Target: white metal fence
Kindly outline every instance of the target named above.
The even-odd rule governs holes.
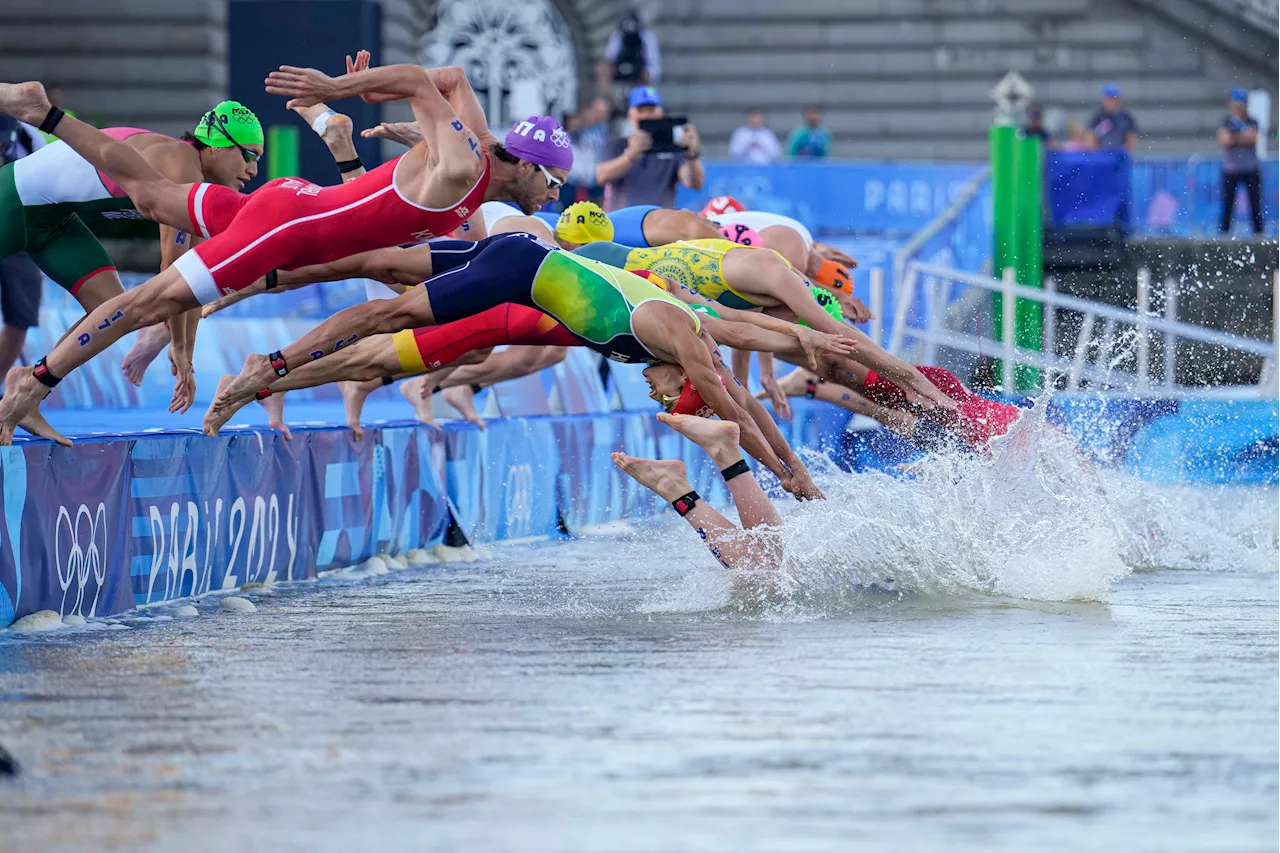
[[[1021,364],[1046,371],[1046,385],[1064,385],[1067,390],[1077,390],[1086,384],[1094,390],[1163,397],[1276,397],[1280,388],[1276,341],[1280,339],[1280,272],[1273,284],[1271,341],[1258,340],[1177,320],[1177,281],[1165,281],[1162,312],[1152,311],[1151,275],[1144,267],[1137,273],[1135,310],[1058,293],[1052,278],[1046,280],[1044,290],[1017,284],[1009,268],[1001,280],[912,260],[896,284],[894,313],[888,348],[898,355],[909,341],[924,351],[917,354],[926,362],[933,362],[940,347],[1002,359],[1002,387],[1013,389],[1015,368]],[[1176,360],[1179,341],[1190,341],[1229,352],[1235,358],[1253,356],[1264,359],[1257,385],[1178,385]],[[964,331],[956,328],[978,303],[990,299],[992,294],[1000,294],[1004,318],[1014,318],[1016,301],[1025,300],[1044,306],[1043,351],[1022,348],[1016,344],[1014,322],[1004,322],[1001,339],[990,337],[983,331]],[[880,316],[884,300],[884,274],[872,275],[869,295],[873,312]],[[1065,318],[1079,322],[1071,347],[1059,347],[1059,331]],[[1158,336],[1163,363],[1153,370],[1151,362],[1152,343]],[[878,320],[870,330],[874,339],[883,340]]]

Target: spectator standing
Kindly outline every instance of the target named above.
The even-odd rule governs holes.
[[[1043,108],[1037,104],[1032,104],[1027,107],[1026,123],[1023,130],[1025,137],[1035,136],[1040,138],[1045,149],[1053,147],[1052,137],[1044,125],[1044,119]]]
[[[756,106],[747,110],[745,123],[732,132],[729,142],[729,154],[733,159],[760,164],[769,164],[780,158],[782,154],[781,144],[774,132],[766,126],[763,111]]]
[[[1078,152],[1091,150],[1091,134],[1078,119],[1071,119],[1067,124],[1067,140],[1059,147],[1062,152]]]
[[[1221,234],[1230,233],[1237,185],[1244,183],[1251,211],[1254,233],[1261,234],[1263,229],[1260,164],[1257,152],[1258,122],[1247,114],[1248,93],[1244,88],[1238,87],[1232,90],[1229,103],[1229,113],[1218,130],[1217,137],[1223,148]]]
[[[1116,86],[1109,84],[1103,87],[1102,109],[1094,116],[1089,125],[1090,136],[1090,147],[1094,150],[1123,150],[1132,152],[1138,143],[1136,123],[1131,115],[1122,108],[1120,89]]]
[[[661,81],[661,53],[657,36],[645,23],[639,11],[634,7],[628,10],[606,42],[603,59],[599,72],[600,92],[608,91],[613,84],[638,85],[658,85]]]
[[[574,115],[566,116],[564,127],[569,132],[574,153],[574,162],[568,178],[568,185],[560,195],[563,206],[582,200],[589,200],[599,204],[603,196],[603,188],[596,182],[596,169],[609,143],[608,121],[611,115],[611,107],[606,99],[598,98]]]
[[[606,149],[596,171],[597,182],[605,187],[605,209],[609,211],[635,205],[674,206],[676,182],[694,190],[702,189],[706,171],[700,161],[701,147],[700,138],[693,124],[685,124],[675,143],[682,151],[649,151],[653,143],[651,135],[638,127],[641,120],[662,118],[665,114],[658,90],[651,86],[637,86],[630,91],[628,99],[627,123],[629,135],[624,139],[614,140]]]
[[[0,377],[12,367],[23,350],[28,329],[38,325],[43,276],[38,267],[26,253],[17,253],[0,259],[0,313],[3,317],[3,325],[0,329]],[[47,144],[40,130],[0,112],[0,167],[33,153]]]
[[[829,157],[831,145],[831,135],[822,125],[822,109],[816,105],[808,105],[803,110],[804,123],[793,130],[788,139],[786,152],[788,157],[796,158],[819,159]]]

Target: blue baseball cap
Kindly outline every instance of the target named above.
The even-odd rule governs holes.
[[[1230,97],[1231,101],[1238,103],[1247,103],[1248,97],[1248,93],[1246,89],[1242,87],[1236,87],[1232,89]]]
[[[1113,84],[1108,84],[1103,87],[1102,91],[1103,97],[1110,98],[1119,98],[1121,95],[1119,87]]]
[[[628,102],[629,108],[635,108],[641,106],[649,105],[662,106],[662,101],[658,90],[652,86],[636,86],[629,91]]]

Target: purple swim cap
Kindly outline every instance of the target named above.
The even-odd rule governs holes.
[[[522,159],[545,167],[571,169],[573,161],[573,153],[569,136],[556,119],[549,116],[533,116],[514,125],[505,137],[504,146],[510,153]]]

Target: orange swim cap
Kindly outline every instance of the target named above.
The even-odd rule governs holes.
[[[852,296],[854,291],[852,279],[849,270],[842,265],[829,259],[824,259],[814,279],[816,283],[832,291]]]

